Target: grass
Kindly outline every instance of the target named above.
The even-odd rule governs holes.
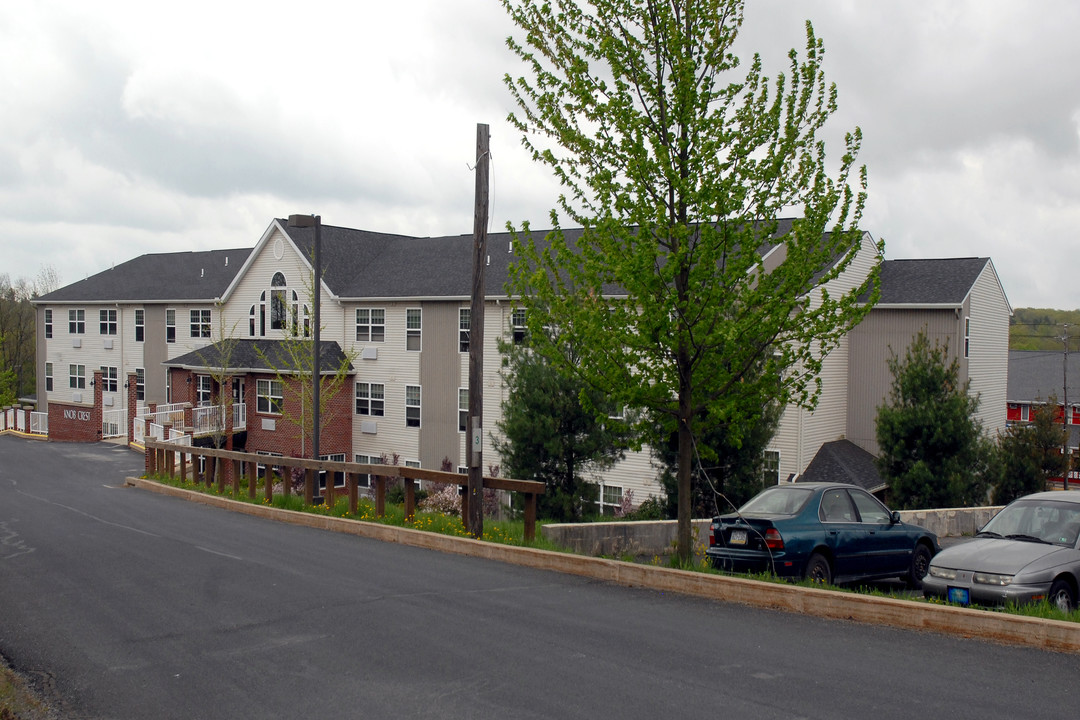
[[[45,704],[36,696],[29,684],[20,676],[8,667],[6,663],[0,657],[0,720],[44,720],[52,716]]]
[[[376,516],[374,501],[366,497],[360,497],[356,514],[349,513],[347,496],[343,490],[335,493],[335,504],[330,507],[324,504],[305,506],[302,496],[295,493],[289,495],[275,494],[270,502],[266,501],[262,482],[257,483],[255,499],[248,497],[248,482],[246,478],[241,479],[239,492],[235,497],[228,485],[223,493],[217,493],[216,487],[165,476],[153,476],[148,478],[160,483],[208,494],[217,495],[248,503],[273,506],[277,508],[409,528],[458,537],[471,537],[460,517],[437,512],[417,511],[411,518],[406,518],[403,505],[387,502],[385,516]],[[482,540],[495,543],[558,551],[566,551],[543,538],[539,532],[534,540],[526,542],[524,538],[524,520],[518,519],[496,521],[485,517]],[[537,530],[543,525],[543,521],[536,521]]]

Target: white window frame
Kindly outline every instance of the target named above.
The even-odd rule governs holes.
[[[85,365],[79,364],[69,364],[69,388],[82,390],[86,388],[86,369]]]
[[[527,336],[527,317],[525,308],[516,308],[511,311],[511,332],[513,344],[518,345],[523,344]]]
[[[417,385],[405,385],[405,405],[406,427],[421,428],[422,391],[421,386]]]
[[[766,449],[763,453],[763,458],[761,479],[763,487],[769,487],[780,484],[781,451],[777,450]],[[775,482],[770,482],[773,476],[771,472],[775,469]],[[770,458],[775,460],[773,469],[773,463],[770,463]]]
[[[283,387],[280,380],[272,379],[256,379],[256,386],[257,401],[256,406],[256,412],[260,414],[275,415],[281,415],[283,406]],[[277,394],[273,393],[276,388]]]
[[[355,382],[354,407],[355,414],[382,418],[385,414],[385,385],[381,383],[363,382]]]
[[[471,308],[459,308],[459,352],[466,353],[470,352],[471,330]]]
[[[189,313],[190,321],[190,338],[210,338],[212,335],[212,311],[209,309],[191,309]]]
[[[104,335],[113,336],[117,335],[117,310],[105,308],[99,310],[99,334]]]
[[[469,401],[468,388],[463,388],[459,387],[458,392],[458,430],[462,433],[467,432],[468,424]]]
[[[145,401],[145,372],[144,368],[136,368],[135,373],[136,377],[135,381],[136,393],[136,401]]]
[[[101,366],[100,369],[102,373],[102,392],[118,392],[118,368],[109,366]]]
[[[143,342],[145,338],[145,310],[137,307],[134,311],[134,337],[136,342]]]
[[[44,333],[46,339],[51,339],[53,336],[53,314],[51,309],[46,308],[44,311]]]
[[[605,507],[609,507],[615,510],[621,509],[622,501],[625,495],[625,488],[620,485],[615,485],[601,482],[600,485],[598,500],[600,514],[603,515]],[[617,501],[609,501],[607,498],[610,490],[613,495],[617,490]]]
[[[45,388],[48,393],[53,391],[53,362],[45,362]]]
[[[357,342],[385,342],[385,308],[356,308],[355,317],[355,337]]]
[[[965,316],[964,325],[964,357],[969,359],[970,347],[970,316]]]
[[[202,407],[211,405],[213,401],[213,380],[211,375],[195,375],[196,405]]]
[[[165,321],[166,343],[176,343],[176,310],[172,308],[166,309]]]
[[[69,334],[85,334],[85,309],[69,309],[68,313],[69,317]]]
[[[412,352],[420,352],[422,349],[422,308],[406,308],[406,350]]]

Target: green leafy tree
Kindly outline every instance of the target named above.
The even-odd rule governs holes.
[[[503,344],[507,393],[498,427],[502,436],[493,438],[495,447],[509,476],[546,482],[547,490],[539,497],[538,514],[559,521],[577,521],[596,507],[598,485],[585,479],[585,471],[606,469],[622,458],[631,439],[630,427],[626,422],[600,414],[594,409],[605,407],[605,400],[575,376],[561,371],[542,356],[522,346]]]
[[[777,403],[769,403],[737,444],[723,426],[710,426],[697,438],[695,460],[691,473],[692,495],[692,512],[695,517],[707,517],[737,508],[763,489],[764,451],[774,436],[783,410]],[[678,434],[669,427],[667,444],[653,450],[663,469],[661,481],[665,491],[667,516],[675,517],[677,513],[677,480]]]
[[[823,358],[870,307],[858,298],[872,283],[827,294],[820,286],[842,276],[858,255],[864,235],[856,230],[865,201],[865,168],[855,168],[862,133],[847,134],[844,152],[831,175],[818,133],[836,108],[836,87],[826,83],[822,69],[824,49],[808,22],[805,59],[791,51],[789,73],[767,78],[757,55],[743,74],[732,48],[743,21],[742,0],[597,0],[586,5],[575,0],[501,0],[524,38],[507,42],[528,68],[526,77],[504,79],[520,110],[509,117],[536,161],[549,166],[566,190],[550,215],[554,230],[539,244],[523,224],[507,289],[527,308],[529,331],[558,326],[553,342],[534,342],[534,349],[615,404],[642,410],[642,419],[665,415],[677,433],[678,556],[685,561],[691,554],[691,472],[694,437],[711,427],[722,427],[737,446],[770,402],[813,407],[821,390],[816,380]],[[560,227],[560,212],[584,231],[571,241]],[[802,216],[788,227],[776,219],[791,212]],[[779,240],[777,251],[763,264],[763,252]],[[563,344],[578,349],[572,367]]]
[[[1002,468],[1001,476],[994,486],[992,500],[993,504],[1006,504],[1016,498],[1034,492],[1045,490],[1050,479],[1063,477],[1067,469],[1067,459],[1062,450],[1067,441],[1067,433],[1063,425],[1056,422],[1058,403],[1057,398],[1052,396],[1045,405],[1032,405],[1030,423],[1017,423],[1009,426],[998,438],[998,446]]]
[[[988,486],[985,453],[988,444],[976,416],[980,398],[969,393],[969,382],[960,383],[958,360],[949,361],[947,348],[935,343],[932,347],[925,332],[921,330],[914,338],[903,359],[894,353],[888,362],[893,380],[888,404],[879,407],[876,422],[876,434],[879,446],[878,469],[889,487],[892,505],[904,509],[969,506],[984,503]]]

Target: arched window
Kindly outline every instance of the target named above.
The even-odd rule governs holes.
[[[249,337],[256,337],[256,305],[251,305],[249,312]]]
[[[287,324],[286,287],[287,285],[285,277],[282,273],[278,272],[273,275],[271,286],[271,329],[278,330],[283,330],[287,329]]]

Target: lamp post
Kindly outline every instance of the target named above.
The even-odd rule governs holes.
[[[312,437],[313,459],[320,459],[320,388],[321,382],[320,353],[320,332],[321,324],[320,309],[321,287],[321,216],[296,214],[288,216],[288,226],[292,228],[314,227],[314,242],[313,263],[314,267],[313,298],[314,323],[313,336],[313,431]]]

